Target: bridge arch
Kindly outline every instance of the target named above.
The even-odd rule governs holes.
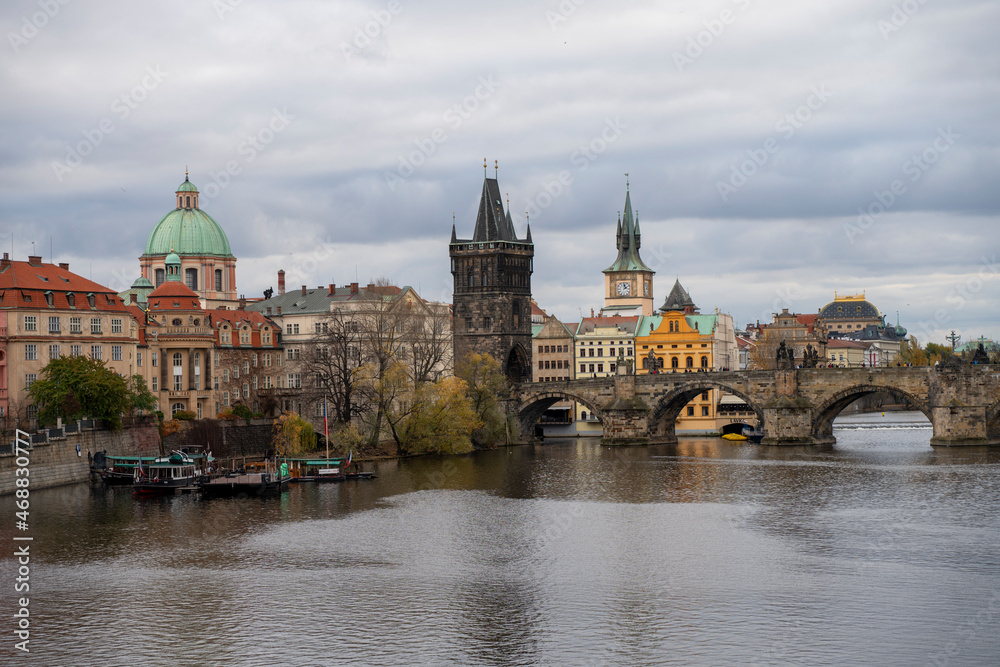
[[[676,442],[675,423],[677,418],[686,405],[698,395],[708,390],[730,393],[742,399],[756,413],[759,429],[763,426],[763,413],[752,397],[741,390],[724,383],[711,380],[709,376],[698,377],[705,374],[697,374],[694,379],[673,388],[659,399],[653,407],[648,420],[650,435],[655,441]]]
[[[521,397],[521,406],[519,412],[519,419],[522,433],[526,436],[533,436],[533,429],[546,410],[556,403],[562,401],[578,402],[588,408],[589,412],[600,421],[604,422],[603,410],[595,403],[589,399],[572,392],[552,388],[530,393],[530,395]]]
[[[812,431],[813,438],[818,442],[834,442],[832,427],[833,421],[848,405],[865,396],[878,392],[888,393],[896,398],[901,399],[924,414],[929,420],[933,421],[932,415],[926,402],[908,392],[893,386],[887,385],[859,384],[837,392],[830,397],[814,411]]]

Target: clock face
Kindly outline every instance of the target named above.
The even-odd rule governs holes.
[[[617,286],[617,291],[619,295],[628,295],[630,292],[630,283],[626,282],[619,282]]]

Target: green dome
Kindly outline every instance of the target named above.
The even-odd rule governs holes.
[[[177,192],[193,192],[197,193],[198,191],[197,187],[192,183],[188,179],[186,175],[185,181],[178,187]]]
[[[231,257],[232,255],[227,236],[219,224],[210,216],[199,209],[175,209],[164,216],[156,225],[150,234],[145,249],[144,256],[157,255],[166,255],[172,251],[183,256],[194,256],[209,255]]]
[[[132,285],[132,289],[150,288],[151,289],[154,287],[151,281],[143,276],[139,276]]]

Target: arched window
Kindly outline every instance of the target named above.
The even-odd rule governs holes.
[[[171,407],[171,417],[174,417],[178,411],[184,410],[184,405],[181,403],[174,403]]]
[[[581,420],[587,420],[587,413],[586,411],[582,411],[581,414]]]
[[[686,359],[686,367],[689,368],[693,368],[693,361],[694,361],[692,356],[687,356]]]
[[[221,269],[215,269],[214,274],[214,279],[215,287],[214,285],[216,291],[222,291],[223,287],[223,273]]]
[[[675,369],[679,367],[679,361],[678,357],[674,356],[676,357],[672,357],[671,362],[671,367]]]
[[[675,326],[673,321],[670,321],[669,326],[669,332],[671,332],[671,333],[675,331]]]
[[[702,356],[701,359],[701,367],[704,368],[708,368],[709,365],[707,356]]]
[[[644,369],[648,369],[648,358],[644,357],[642,360],[642,368]]]

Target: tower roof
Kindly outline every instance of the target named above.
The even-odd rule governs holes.
[[[627,188],[624,215],[618,225],[616,244],[618,251],[618,256],[613,264],[603,271],[605,273],[627,271],[643,271],[656,273],[641,261],[639,253],[641,242],[638,220],[633,214],[629,192]]]
[[[669,293],[660,309],[661,312],[680,311],[685,311],[689,308],[693,310],[698,310],[687,291],[683,288],[678,279]]]
[[[519,241],[514,230],[509,213],[505,212],[502,202],[497,179],[485,178],[481,198],[474,235],[472,241],[477,242],[502,241]]]

